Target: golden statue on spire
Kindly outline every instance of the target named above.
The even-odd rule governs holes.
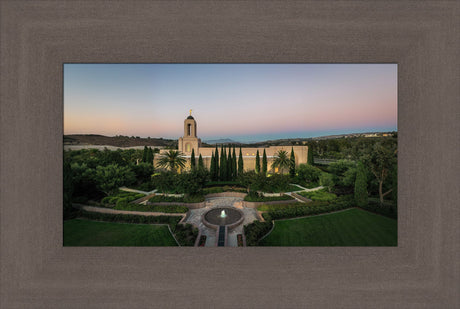
[[[190,109],[190,117],[192,113],[192,109]]]

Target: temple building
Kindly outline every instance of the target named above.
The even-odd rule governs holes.
[[[187,161],[186,169],[190,169],[190,160],[193,149],[195,153],[195,158],[198,162],[198,159],[201,153],[205,167],[209,169],[210,167],[212,155],[215,150],[215,147],[202,147],[201,139],[198,138],[197,133],[197,122],[191,114],[184,120],[184,136],[179,138],[178,143],[178,150],[182,152]],[[289,158],[292,148],[294,151],[296,166],[303,163],[307,164],[308,146],[272,146],[264,148],[241,148],[243,160],[244,171],[255,170],[256,154],[259,150],[260,162],[262,162],[263,152],[266,151],[267,161],[268,173],[278,173],[278,168],[272,169],[272,163],[275,158],[278,151],[283,150],[287,151]],[[235,145],[235,152],[238,159],[240,147]],[[218,145],[219,157],[221,148]],[[227,154],[229,148],[227,146]],[[165,151],[164,149],[160,154]]]

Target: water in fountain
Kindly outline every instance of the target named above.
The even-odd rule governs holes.
[[[222,210],[221,213],[220,217],[223,218],[227,217],[226,212],[225,214],[225,210]]]

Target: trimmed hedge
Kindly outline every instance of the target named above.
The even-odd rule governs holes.
[[[272,220],[265,222],[261,222],[256,220],[256,221],[244,226],[244,231],[246,238],[246,245],[249,246],[257,246],[259,240],[270,231],[273,225],[271,221]]]
[[[126,204],[133,201],[138,199],[144,197],[145,195],[141,193],[129,192],[124,191],[120,191],[114,195],[105,197],[101,200],[101,203],[105,205],[118,205],[119,203],[124,204]]]
[[[190,203],[196,203],[203,202],[206,198],[202,195],[187,196],[181,197],[167,196],[161,195],[157,195],[149,199],[149,202],[153,203],[164,202],[169,202]]]
[[[310,202],[307,204],[300,202],[293,203],[287,204],[279,203],[281,204],[264,204],[257,207],[258,212],[259,211],[269,211],[267,212],[288,208],[304,207],[321,206],[326,206],[330,203],[322,201],[321,201],[312,201],[314,202]]]
[[[276,201],[291,200],[295,199],[290,196],[285,195],[279,196],[268,197],[255,193],[251,193],[244,197],[244,201],[253,202],[261,202]]]
[[[263,214],[264,219],[268,221],[272,220],[276,220],[290,218],[313,215],[346,209],[347,208],[354,207],[354,200],[353,196],[342,196],[328,204],[319,204],[320,202],[313,204],[313,202],[308,204],[304,206],[292,207],[273,210]]]
[[[205,184],[205,187],[218,186],[227,186],[225,185],[231,186],[240,185],[240,182],[238,181],[210,181]]]
[[[182,218],[183,217],[177,216],[145,216],[141,215],[119,214],[113,214],[93,212],[89,212],[84,210],[80,210],[80,217],[83,217],[92,220],[111,222],[135,223],[140,224],[166,224],[170,225],[173,230]]]
[[[362,209],[382,215],[390,218],[397,219],[397,205],[393,204],[387,204],[381,205],[379,202],[369,201],[368,205],[361,207]]]
[[[239,187],[224,186],[222,187],[213,187],[205,188],[202,190],[204,195],[209,194],[226,192],[237,192],[246,193],[247,191],[247,189]]]
[[[113,209],[120,210],[134,211],[151,212],[175,213],[185,213],[189,210],[187,207],[178,205],[144,205],[129,203],[131,204],[121,205],[119,207],[118,203]]]

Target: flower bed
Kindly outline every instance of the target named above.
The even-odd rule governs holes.
[[[201,235],[200,238],[198,245],[200,247],[204,247],[206,242],[207,236],[205,235]]]
[[[141,193],[130,192],[122,191],[118,191],[115,195],[104,197],[101,201],[102,205],[108,206],[112,205],[123,204],[128,204],[128,203],[140,198],[144,197],[145,195]]]

